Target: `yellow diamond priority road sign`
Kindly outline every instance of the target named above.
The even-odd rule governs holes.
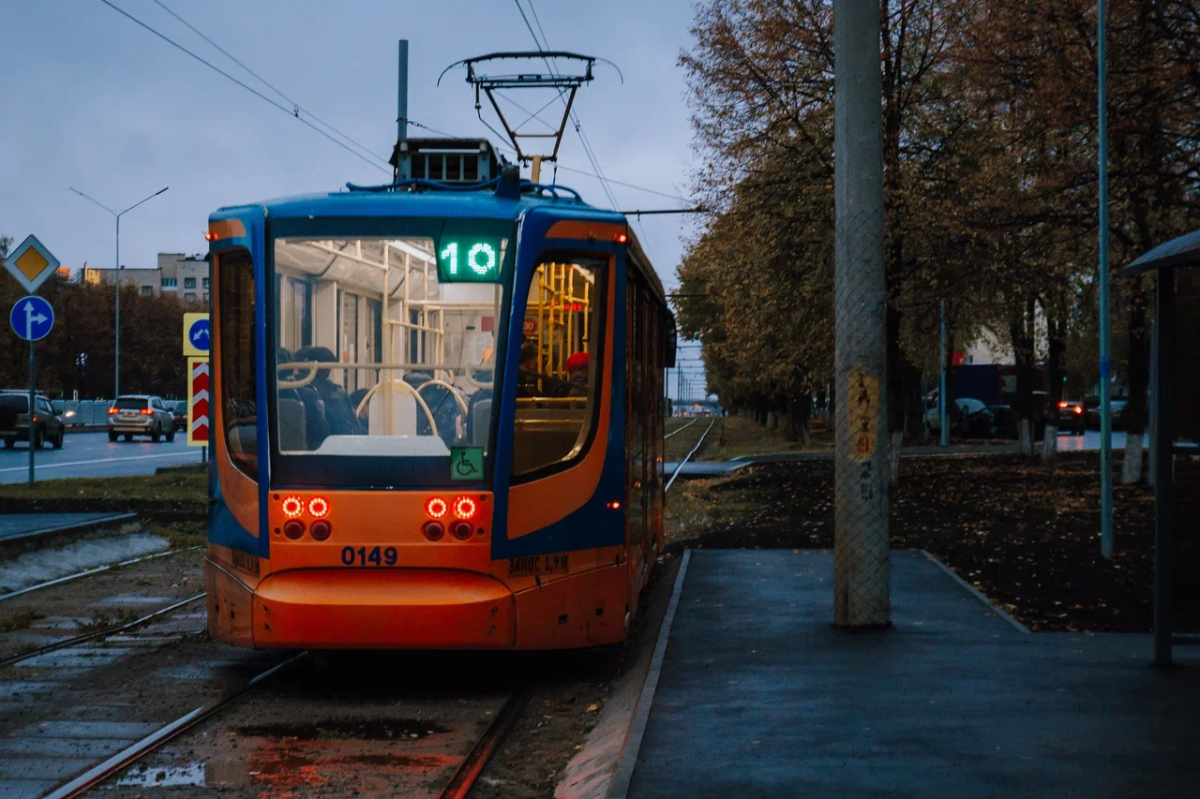
[[[29,235],[11,254],[4,262],[4,266],[28,293],[32,294],[45,280],[51,276],[59,265],[59,261],[48,251],[34,235]]]

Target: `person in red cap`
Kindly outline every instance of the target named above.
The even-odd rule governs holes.
[[[565,365],[565,369],[571,384],[569,396],[588,396],[589,356],[587,352],[576,352],[569,357]]]

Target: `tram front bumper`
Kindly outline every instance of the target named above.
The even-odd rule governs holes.
[[[514,638],[514,601],[510,589],[488,575],[461,571],[422,569],[315,569],[279,572],[268,576],[255,589],[253,604],[253,636],[255,648],[283,648],[483,649],[512,647]]]

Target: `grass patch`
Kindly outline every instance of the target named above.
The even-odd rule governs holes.
[[[207,475],[202,472],[181,472],[166,472],[160,475],[101,478],[79,478],[41,481],[31,488],[24,484],[0,485],[0,513],[57,512],[136,512],[143,521],[168,531],[189,532],[194,524],[204,525],[206,513]]]
[[[800,441],[788,441],[782,429],[771,430],[751,420],[738,416],[730,416],[719,419],[701,451],[695,456],[700,460],[716,461],[748,456],[804,451],[833,449],[833,441],[829,430],[822,423],[814,421],[811,425],[811,444],[806,446]]]
[[[0,620],[0,631],[4,633],[28,629],[32,623],[40,619],[44,618],[44,614],[29,608],[22,608]]]

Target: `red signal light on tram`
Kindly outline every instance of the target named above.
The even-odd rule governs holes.
[[[436,497],[428,500],[425,506],[425,510],[429,516],[435,519],[439,519],[446,515],[448,510],[448,506],[445,500],[441,498]]]
[[[301,499],[297,496],[292,495],[285,498],[281,504],[281,509],[284,515],[290,519],[296,519],[303,513],[304,505]]]
[[[466,520],[472,519],[477,514],[477,505],[474,499],[467,496],[459,496],[454,503],[454,508],[455,514],[459,519]]]
[[[628,234],[624,232],[616,234],[615,239],[616,243],[621,244],[626,244],[628,241]]]
[[[611,501],[605,504],[607,509],[614,510],[619,510],[622,504],[618,501]]]
[[[217,240],[218,236],[216,233],[210,232],[206,232],[204,235],[205,240],[211,242]]]
[[[314,497],[309,501],[308,508],[309,512],[313,517],[318,519],[322,518],[328,514],[330,509],[330,505],[326,499],[322,497]]]

